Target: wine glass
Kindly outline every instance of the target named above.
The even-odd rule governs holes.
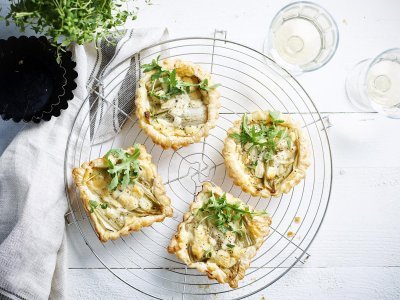
[[[374,58],[363,60],[354,66],[347,76],[345,86],[348,99],[356,108],[362,111],[369,111],[374,110],[392,118],[400,118],[400,48],[394,48],[385,51]]]
[[[271,23],[269,30],[269,35],[264,44],[264,52],[270,55],[279,64],[289,71],[293,75],[299,75],[302,73],[318,69],[327,63],[332,57],[336,51],[338,44],[339,36],[338,27],[332,16],[323,8],[315,3],[304,1],[292,3],[282,8],[276,15]]]

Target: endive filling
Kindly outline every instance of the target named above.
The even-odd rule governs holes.
[[[234,202],[229,202],[226,197],[226,194],[219,195],[208,192],[199,195],[201,201],[203,201],[203,206],[192,213],[193,217],[192,221],[186,224],[186,230],[189,234],[187,249],[190,258],[192,262],[208,262],[215,263],[223,269],[229,269],[239,263],[241,257],[245,252],[247,247],[254,246],[256,242],[252,229],[253,226],[249,225],[256,216],[266,215],[265,211],[251,211],[249,207],[240,201]]]
[[[283,126],[284,121],[279,119],[279,113],[275,112],[270,112],[270,122],[263,121],[249,122],[246,115],[243,116],[240,131],[240,133],[231,134],[231,137],[235,139],[238,144],[243,162],[252,176],[253,180],[259,189],[267,189],[273,194],[276,190],[278,185],[289,176],[297,162],[298,145],[299,139],[295,130],[290,127]]]
[[[88,169],[84,177],[89,191],[91,200],[87,204],[87,208],[89,212],[95,214],[102,226],[108,230],[114,232],[118,231],[128,224],[133,218],[142,217],[153,215],[158,215],[162,213],[162,206],[154,195],[152,183],[153,179],[147,178],[146,173],[140,165],[137,159],[140,153],[138,148],[133,154],[126,153],[121,149],[112,149],[105,157],[107,164],[93,167],[90,172]]]
[[[146,88],[148,93],[150,108],[146,111],[145,116],[148,122],[164,133],[169,133],[173,132],[181,136],[191,135],[201,128],[207,122],[208,116],[207,107],[204,102],[204,98],[209,90],[216,86],[208,86],[208,79],[200,80],[195,76],[187,76],[187,74],[180,76],[176,69],[170,70],[164,69],[160,64],[158,58],[151,63],[143,65],[144,72],[152,72],[150,79],[146,84]]]

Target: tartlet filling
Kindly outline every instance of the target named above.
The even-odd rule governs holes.
[[[103,163],[99,163],[85,173],[84,180],[90,192],[91,198],[88,203],[88,211],[96,215],[99,221],[108,231],[117,232],[123,228],[131,218],[153,215],[158,215],[162,213],[162,206],[154,195],[153,188],[152,178],[148,178],[144,169],[140,164],[138,158],[140,154],[139,148],[135,148],[135,151],[131,154],[121,149],[113,149],[108,152],[104,158]]]
[[[192,222],[186,224],[187,230],[192,236],[188,245],[188,252],[192,262],[206,261],[215,263],[222,268],[230,268],[237,264],[247,247],[256,245],[255,238],[249,225],[254,216],[262,215],[266,215],[266,212],[260,211],[250,211],[250,207],[240,202],[228,202],[225,194],[219,195],[209,192],[201,195],[199,200],[204,202],[203,206],[194,212]]]
[[[176,69],[169,70],[161,66],[157,58],[150,64],[143,65],[144,72],[151,72],[150,80],[145,84],[149,98],[149,110],[145,112],[145,116],[149,123],[162,132],[166,134],[175,133],[179,136],[184,136],[191,135],[201,129],[208,120],[207,103],[207,95],[209,90],[217,86],[208,86],[208,78],[201,80],[193,74],[190,74],[184,70]]]
[[[199,193],[190,207],[190,211],[185,213],[183,221],[178,227],[178,232],[174,235],[168,248],[169,253],[174,253],[189,266],[197,269],[202,272],[206,272],[209,278],[213,278],[222,283],[228,283],[232,288],[236,288],[240,280],[244,278],[246,270],[249,268],[251,261],[269,233],[269,227],[272,220],[266,211],[257,211],[237,198],[224,192],[221,188],[206,181],[203,185],[203,190]]]
[[[253,183],[260,189],[268,189],[271,193],[275,193],[277,186],[290,175],[296,163],[298,148],[298,138],[296,130],[290,127],[283,126],[284,121],[279,119],[279,113],[275,112],[270,112],[270,121],[265,121],[249,122],[246,113],[243,117],[240,129],[240,133],[234,133],[230,135],[236,141],[240,151],[242,160],[248,171],[252,176]]]

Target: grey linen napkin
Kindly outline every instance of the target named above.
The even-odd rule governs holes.
[[[99,78],[143,48],[159,41],[165,34],[165,29],[154,28],[128,30],[124,36],[113,45],[101,42],[97,47],[93,44],[73,47],[74,60],[78,63],[76,69],[79,75],[77,81],[78,86],[74,93],[75,97],[69,104],[69,108],[59,117],[38,125],[29,124],[16,136],[0,158],[0,299],[63,299],[68,296],[65,285],[66,265],[65,251],[66,247],[64,215],[68,207],[64,186],[64,155],[69,135],[76,115],[85,98],[90,95],[94,82],[91,78]],[[134,83],[122,79],[122,86],[132,83],[132,89],[123,88],[123,92],[114,94],[112,101],[122,110],[132,110]],[[100,138],[105,139],[116,133],[122,123],[117,114],[115,120],[100,130]],[[83,109],[89,110],[90,100]],[[94,121],[92,132],[97,127]],[[132,78],[124,74],[118,74],[127,78]],[[92,119],[102,118],[96,115]],[[129,68],[128,72],[136,71]]]

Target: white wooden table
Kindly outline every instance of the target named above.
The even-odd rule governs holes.
[[[339,47],[333,59],[322,69],[297,77],[323,114],[329,114],[334,126],[329,130],[333,159],[333,189],[329,209],[320,232],[308,252],[312,255],[304,265],[299,265],[272,286],[254,296],[255,299],[320,299],[400,299],[400,120],[387,119],[373,112],[359,113],[350,106],[345,96],[344,85],[345,76],[355,63],[362,59],[372,57],[386,49],[400,46],[400,0],[363,1],[324,0],[318,2],[332,14],[338,23],[340,34]],[[200,36],[211,36],[215,28],[229,31],[227,38],[261,50],[272,18],[277,11],[290,1],[268,1],[262,0],[240,1],[236,0],[170,1],[155,0],[153,5],[142,10],[135,26],[167,26],[171,37]],[[85,244],[74,225],[67,227],[68,241],[68,277],[71,299],[143,299],[142,295],[122,283],[100,264]],[[3,131],[6,127],[16,131],[19,125],[13,126],[0,122],[0,148],[7,144],[12,133],[6,135]]]

